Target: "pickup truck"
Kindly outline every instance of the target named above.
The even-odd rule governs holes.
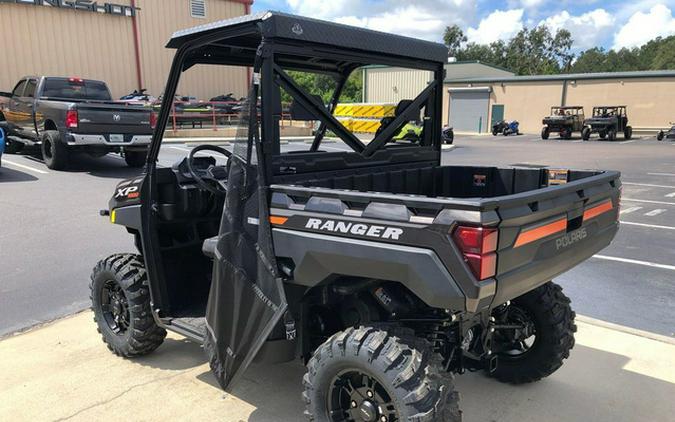
[[[130,167],[140,167],[144,164],[153,129],[154,115],[150,109],[139,106],[130,106],[114,102],[106,84],[101,81],[77,78],[29,76],[21,79],[10,93],[0,93],[5,98],[0,109],[0,123],[7,131],[7,153],[17,153],[27,145],[39,145],[46,165],[52,169],[61,170],[67,167],[71,151],[82,151],[94,156],[102,156],[112,152],[122,154]]]
[[[114,253],[94,266],[90,286],[94,319],[108,349],[122,357],[145,355],[161,345],[168,329],[204,345],[214,377],[228,390],[252,361],[279,362],[300,357],[307,365],[302,396],[310,421],[459,421],[461,417],[452,374],[481,369],[502,382],[517,384],[538,381],[559,369],[574,345],[575,315],[561,287],[551,280],[608,246],[619,229],[620,174],[615,171],[457,165],[441,164],[443,79],[447,48],[439,44],[270,11],[176,32],[167,46],[177,49],[144,174],[120,183],[103,214],[132,234],[139,253]],[[246,129],[231,151],[215,145],[199,145],[171,168],[155,164],[181,75],[200,65],[251,66],[253,79],[241,121]],[[394,117],[367,145],[332,115],[348,76],[371,63],[429,71],[434,77],[414,99],[401,99]],[[281,89],[296,101],[322,124],[305,150],[283,151],[280,145]],[[287,70],[330,73],[336,82],[329,107],[297,83]],[[392,144],[391,139],[408,123],[424,117],[418,142]],[[327,129],[352,149],[339,151],[320,145]],[[227,164],[219,164],[212,154],[229,156]]]

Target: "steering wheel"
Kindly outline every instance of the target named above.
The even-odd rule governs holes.
[[[195,169],[194,162],[194,158],[195,154],[201,151],[210,151],[218,153],[225,156],[229,159],[233,153],[219,146],[205,144],[193,148],[190,152],[187,159],[187,167],[189,172],[199,186],[204,189],[216,195],[225,195],[226,193],[224,189],[216,187],[212,184],[207,183],[198,173]],[[206,169],[206,173],[214,180],[217,180],[213,171],[218,166],[212,165]]]

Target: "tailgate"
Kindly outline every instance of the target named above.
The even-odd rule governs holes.
[[[500,217],[497,269],[497,291],[493,306],[515,298],[566,271],[608,246],[618,230],[620,185],[619,172],[606,172],[598,174],[591,172],[570,172],[570,179],[577,179],[565,184],[522,193],[498,200],[497,211]]]
[[[77,107],[79,122],[78,132],[93,134],[151,134],[150,118],[151,110],[143,107],[107,104],[96,105],[92,104],[79,104]]]

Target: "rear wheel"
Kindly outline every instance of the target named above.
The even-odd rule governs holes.
[[[147,155],[147,151],[124,151],[124,157],[125,161],[129,167],[139,168],[145,165]]]
[[[571,139],[572,135],[572,131],[569,129],[564,129],[564,130],[560,132],[560,136],[564,139],[567,140]]]
[[[68,149],[61,141],[58,131],[49,130],[42,133],[41,138],[41,149],[43,160],[47,167],[54,170],[62,170],[66,168],[68,163]]]
[[[631,126],[626,126],[624,129],[624,136],[625,140],[630,140],[632,137],[632,133],[633,131]]]
[[[385,330],[368,327],[347,329],[334,335],[316,350],[308,365],[308,371],[303,378],[304,390],[303,395],[306,405],[306,415],[310,420],[318,422],[339,421],[434,421],[461,422],[461,413],[458,406],[459,397],[455,391],[452,374],[443,370],[441,357],[433,352],[429,343],[425,340],[414,337],[414,333],[410,330],[409,335],[394,335]]]
[[[541,139],[545,140],[549,138],[549,129],[548,127],[544,127],[541,132]]]
[[[498,381],[515,384],[533,382],[550,375],[562,366],[563,360],[569,357],[569,352],[574,347],[575,314],[571,308],[569,299],[564,295],[560,286],[552,282],[549,282],[515,299],[503,309],[499,308],[494,312],[498,324],[518,325],[524,328],[498,330],[493,340],[493,348],[498,356],[498,363],[493,375]]]
[[[582,140],[586,141],[590,139],[591,133],[591,129],[588,127],[584,127],[581,132]]]
[[[495,136],[497,136],[499,134],[499,130],[495,127],[493,127],[492,131],[492,135]]]
[[[607,132],[603,130],[602,130],[598,132],[598,134],[601,139],[605,139],[607,136]]]
[[[133,254],[115,254],[99,262],[94,269],[91,277],[90,294],[94,319],[102,336],[103,341],[114,354],[124,357],[129,357],[147,354],[153,351],[161,345],[167,332],[156,324],[152,315],[149,290],[146,273],[141,256]]]
[[[659,133],[657,135],[657,139],[658,141],[662,141],[664,139],[665,135],[664,131],[659,131]]]
[[[616,140],[617,134],[615,130],[614,129],[610,129],[607,134],[607,139],[612,142]]]

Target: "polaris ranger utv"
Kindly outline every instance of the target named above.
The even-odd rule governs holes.
[[[545,140],[549,138],[550,133],[558,133],[561,138],[566,139],[571,139],[573,132],[583,132],[585,119],[583,106],[553,106],[550,115],[544,118],[542,122],[544,126],[541,132],[541,138]]]
[[[300,358],[307,364],[303,396],[307,418],[317,421],[457,421],[461,418],[452,374],[482,369],[499,381],[515,384],[534,382],[558,370],[574,345],[575,315],[561,287],[550,281],[609,245],[618,230],[620,180],[617,171],[558,170],[555,185],[550,184],[547,168],[451,166],[441,165],[441,133],[444,66],[448,53],[444,45],[274,12],[212,23],[174,34],[167,47],[177,48],[143,176],[120,183],[104,214],[133,234],[138,253],[114,254],[97,264],[90,279],[94,318],[105,343],[114,354],[130,357],[146,354],[159,347],[169,329],[203,344],[216,380],[229,390],[253,360],[271,363]],[[171,168],[156,164],[180,75],[201,64],[252,67],[251,86],[239,138],[232,151],[208,144],[197,147]],[[434,78],[414,99],[406,101],[392,121],[366,145],[332,115],[347,77],[361,67],[374,64],[428,70]],[[306,150],[281,151],[281,90],[321,122],[311,144],[301,144]],[[322,73],[334,77],[335,91],[327,107],[293,79],[291,70]],[[391,144],[390,139],[408,122],[423,121],[420,142]],[[350,149],[341,151],[321,146],[328,129]],[[206,152],[230,157],[223,166]]]
[[[610,141],[615,141],[619,132],[623,132],[625,141],[632,139],[632,127],[628,125],[627,106],[594,106],[592,116],[584,121],[584,127],[582,131],[582,140],[589,140],[592,133],[597,132],[602,140],[606,138]]]

